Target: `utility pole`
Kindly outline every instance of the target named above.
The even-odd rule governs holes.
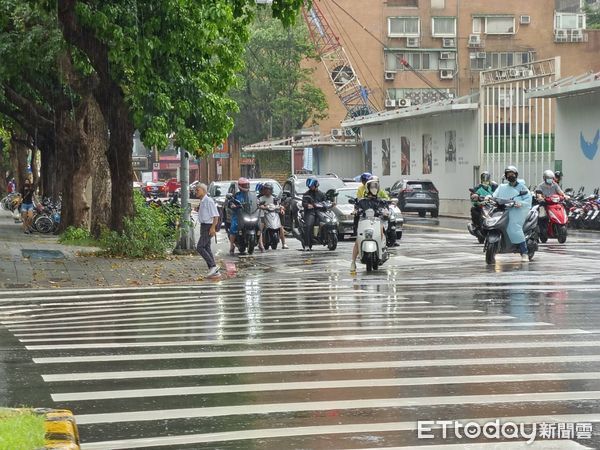
[[[191,225],[191,208],[189,200],[189,162],[190,156],[188,152],[180,148],[181,160],[181,211],[180,236],[175,251],[177,253],[189,253],[195,249],[194,229]]]

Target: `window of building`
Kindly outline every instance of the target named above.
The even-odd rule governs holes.
[[[559,13],[555,13],[555,29],[585,29],[586,25],[586,14]]]
[[[496,69],[509,66],[513,66],[527,64],[534,60],[533,55],[529,52],[470,52],[470,66],[471,70],[479,70]]]
[[[511,16],[488,16],[486,17],[474,17],[472,22],[474,35],[483,33],[490,34],[515,34],[515,18]]]
[[[485,34],[515,34],[515,17],[485,17]]]
[[[386,5],[392,7],[407,7],[418,8],[418,0],[387,0]]]
[[[434,9],[445,9],[445,0],[431,0],[431,8]]]
[[[388,17],[388,37],[420,37],[420,19],[417,17]]]
[[[452,37],[456,36],[456,17],[432,17],[432,36],[437,37]]]
[[[386,60],[386,64],[385,71],[398,71],[405,70],[404,66],[400,62],[405,59],[415,70],[439,70],[439,60],[440,52],[386,52],[385,58]]]

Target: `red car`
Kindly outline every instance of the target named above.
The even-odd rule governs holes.
[[[170,178],[165,184],[166,188],[166,192],[168,195],[172,195],[176,190],[181,188],[181,182],[179,181],[175,178]]]

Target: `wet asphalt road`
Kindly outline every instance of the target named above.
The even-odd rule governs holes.
[[[467,421],[499,418],[521,423],[592,423],[591,438],[540,440],[535,448],[600,448],[600,234],[571,234],[566,245],[544,244],[532,263],[522,265],[517,255],[500,255],[495,266],[486,267],[480,245],[464,231],[465,220],[444,219],[440,222],[413,218],[393,256],[378,273],[366,274],[362,265],[355,276],[348,271],[352,243],[342,242],[334,253],[323,248],[306,254],[292,241],[293,248],[242,258],[243,276],[194,286],[139,288],[0,292],[0,404],[66,407],[76,413],[85,449],[134,448],[312,449],[389,448],[520,448],[521,440],[506,441],[501,447],[495,439],[442,439],[438,429],[433,440],[417,439],[416,421],[442,419]]]

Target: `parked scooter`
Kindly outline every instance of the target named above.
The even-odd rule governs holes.
[[[364,199],[357,200],[352,198],[349,202],[357,205],[357,214],[361,215],[358,225],[356,241],[358,246],[358,258],[366,267],[367,272],[378,269],[389,257],[385,244],[386,240],[383,217],[386,210],[389,216],[388,202],[384,200]]]
[[[496,254],[511,253],[519,253],[519,245],[511,243],[507,232],[509,221],[509,209],[515,206],[515,198],[511,199],[503,199],[490,197],[487,201],[493,206],[488,216],[483,220],[483,229],[486,234],[484,245],[484,250],[486,257],[486,264],[494,264]],[[538,249],[538,207],[536,204],[530,211],[523,226],[523,229],[528,250],[529,260],[533,259],[535,253]],[[522,191],[519,196],[526,195],[527,191]]]
[[[476,224],[472,221],[467,224],[467,228],[470,234],[477,238],[478,242],[482,245],[485,241],[486,231],[483,226],[483,223],[488,216],[490,212],[493,208],[493,205],[487,202],[487,197],[479,196],[478,201],[484,204],[480,205],[481,211],[481,222]],[[476,194],[476,191],[472,188],[468,189],[472,194]]]
[[[249,204],[243,204],[234,198],[232,194],[227,194],[227,199],[233,204],[237,206],[233,211],[238,216],[238,230],[235,241],[235,244],[238,249],[240,254],[246,254],[246,250],[249,255],[252,255],[258,242],[257,239],[259,227],[259,221],[257,213],[257,210],[251,211]]]
[[[331,251],[337,249],[338,239],[337,228],[338,224],[338,220],[333,211],[332,212],[333,203],[329,200],[322,202],[314,203],[310,196],[303,196],[303,202],[312,203],[317,214],[317,219],[314,224],[312,235],[312,243],[317,243],[327,247]],[[305,231],[304,208],[300,205],[298,206],[297,217],[298,229],[293,228],[293,232],[296,238],[302,243],[303,247],[308,247],[307,243],[304,242]]]
[[[264,210],[264,225],[262,237],[264,248],[267,249],[272,248],[273,250],[277,249],[280,239],[281,219],[280,214],[282,210],[281,206],[275,203],[264,204],[259,207]]]
[[[539,209],[539,219],[547,218],[547,220],[539,220],[540,225],[539,230],[539,238],[542,243],[546,243],[549,238],[557,239],[560,244],[565,243],[567,239],[567,227],[568,219],[563,197],[555,193],[549,197],[545,197],[544,200],[538,201],[538,205],[544,207]],[[536,194],[541,194],[541,191],[536,191]]]

